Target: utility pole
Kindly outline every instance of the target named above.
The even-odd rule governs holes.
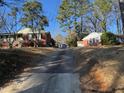
[[[119,5],[121,13],[122,23],[122,29],[124,35],[124,0],[119,0]]]

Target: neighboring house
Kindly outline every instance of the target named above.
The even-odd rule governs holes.
[[[91,33],[82,39],[82,41],[78,41],[77,43],[79,47],[83,47],[92,46],[96,46],[100,44],[101,42],[101,37],[102,33],[94,32]]]
[[[119,35],[115,34],[116,37],[119,43],[123,43],[124,41],[124,35]]]
[[[49,46],[53,46],[53,40],[51,36],[50,32],[46,32],[42,30],[43,31],[37,31],[31,32],[33,31],[29,28],[24,28],[26,29],[21,30],[16,33],[1,33],[0,35],[0,39],[2,47],[5,47],[6,44],[8,48],[8,44],[6,43],[12,44],[13,47],[27,47],[32,46],[37,47],[42,46],[44,47]]]
[[[84,47],[83,42],[81,41],[77,41],[77,46],[80,47]]]
[[[82,39],[83,41],[83,46],[96,46],[100,44],[101,42],[101,37],[102,33],[94,32],[90,33],[89,35]]]

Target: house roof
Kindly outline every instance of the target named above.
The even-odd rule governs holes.
[[[102,34],[103,33],[93,32],[91,33],[87,36],[82,39],[85,40],[89,40],[95,38],[101,39],[100,38]]]
[[[119,38],[124,39],[124,35],[114,35]]]
[[[33,33],[31,28],[25,28],[17,32],[19,34],[32,34]],[[40,32],[37,30],[35,31],[34,32],[34,33],[38,33]],[[39,31],[41,32],[46,32],[43,30]]]

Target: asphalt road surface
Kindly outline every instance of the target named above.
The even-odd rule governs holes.
[[[56,50],[58,51],[49,55],[36,66],[34,67],[25,69],[24,73],[23,73],[17,77],[17,79],[13,80],[15,81],[9,84],[11,85],[5,86],[7,87],[1,89],[0,92],[1,93],[81,93],[80,86],[79,75],[78,73],[74,73],[75,64],[75,60],[74,56],[71,52],[71,50]]]

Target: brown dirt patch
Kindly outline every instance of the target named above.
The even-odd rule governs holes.
[[[117,91],[122,91],[119,93],[123,93],[124,91],[124,78],[121,77],[124,77],[124,58],[124,50],[123,46],[108,46],[110,47],[104,46],[104,47],[96,48],[97,47],[91,48],[86,48],[78,49],[76,50],[78,54],[77,59],[77,65],[76,72],[80,73],[81,87],[83,92],[86,93],[117,93]]]
[[[38,62],[43,59],[46,55],[54,51],[54,49],[50,48],[24,48],[20,49],[7,49],[5,50],[1,49],[0,52],[0,87],[2,86],[11,80],[15,78],[15,76],[21,73],[22,71],[23,73],[24,68],[27,68],[28,67],[37,65],[37,61]]]

